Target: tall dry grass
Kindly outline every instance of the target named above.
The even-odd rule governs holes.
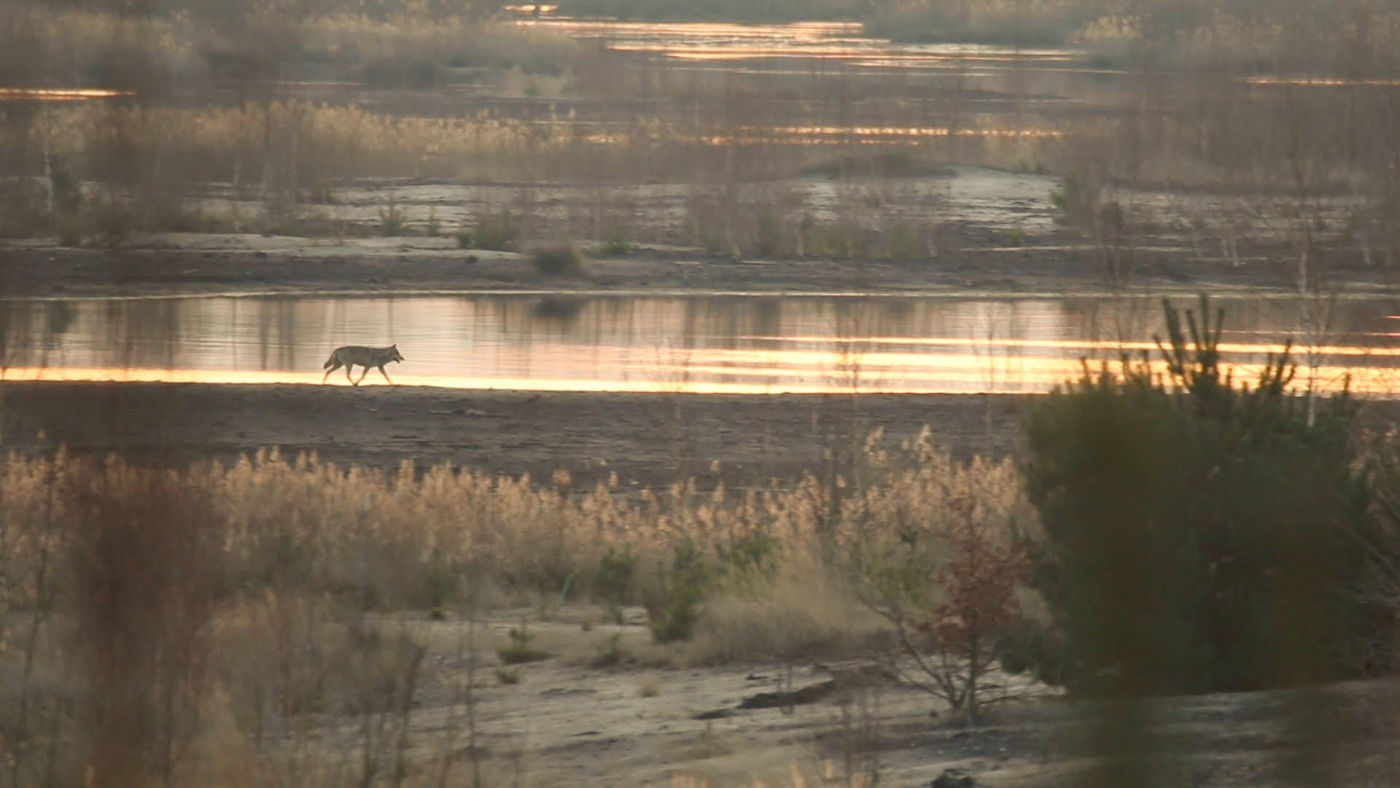
[[[169,537],[209,539],[218,548],[207,556],[205,541],[150,545],[152,555],[168,554],[220,566],[219,593],[246,598],[268,592],[343,595],[364,609],[428,608],[460,597],[466,577],[485,578],[506,593],[555,593],[570,575],[586,593],[606,553],[627,551],[645,564],[663,561],[681,540],[714,554],[761,539],[777,557],[809,555],[813,548],[866,551],[900,540],[907,530],[935,523],[952,492],[986,499],[1000,517],[1019,501],[1019,482],[1010,464],[957,464],[922,440],[890,452],[872,441],[863,460],[873,481],[859,490],[844,490],[834,519],[829,502],[832,492],[813,474],[791,489],[696,492],[692,484],[678,483],[665,490],[626,491],[602,483],[592,490],[576,490],[566,473],[547,481],[499,476],[447,466],[418,469],[407,462],[393,475],[358,467],[342,468],[304,455],[291,460],[268,450],[230,466],[199,464],[182,471],[145,471],[114,458],[104,462],[62,454],[49,459],[10,455],[0,466],[6,602],[26,609],[40,606],[49,590],[33,578],[47,571],[47,582],[73,582],[72,565],[59,570],[56,557],[79,549],[105,556],[104,544],[85,545],[81,539],[109,538],[76,527],[93,506],[117,505],[138,497],[189,503],[175,493],[199,500],[198,511],[122,510],[126,520],[188,518],[194,524]],[[136,550],[135,536],[118,533],[110,537]]]
[[[579,491],[564,472],[548,480],[514,479],[444,466],[386,473],[264,452],[227,467],[207,462],[182,470],[144,468],[113,458],[7,456],[0,464],[0,744],[7,784],[96,782],[113,784],[293,781],[298,784],[396,782],[448,754],[434,750],[412,720],[423,700],[427,647],[403,610],[451,611],[469,622],[490,604],[534,604],[563,596],[615,606],[647,602],[701,576],[704,584],[689,590],[700,622],[693,643],[677,647],[674,658],[694,663],[786,659],[821,653],[850,653],[879,634],[858,593],[859,578],[914,533],[931,534],[951,497],[975,491],[998,517],[1019,500],[1019,483],[1010,465],[956,464],[932,448],[925,438],[889,452],[869,442],[861,485],[839,476],[840,496],[811,475],[793,489],[697,492],[691,483],[637,493],[606,484]],[[471,693],[435,691],[434,711],[459,726],[471,719]],[[684,577],[674,571],[678,554],[690,555],[702,571]],[[455,726],[443,742],[470,735]]]
[[[482,180],[515,176],[522,161],[572,144],[572,133],[562,126],[497,118],[483,112],[466,118],[403,117],[372,112],[359,107],[291,101],[191,108],[128,106],[109,107],[94,103],[64,107],[29,124],[9,124],[4,131],[8,145],[38,151],[47,135],[53,154],[71,162],[79,174],[93,179],[102,141],[118,129],[145,153],[161,152],[164,167],[181,172],[187,180],[256,184],[266,166],[290,168],[304,186],[337,178],[388,176],[470,177]]]

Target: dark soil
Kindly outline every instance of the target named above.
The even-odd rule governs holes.
[[[286,455],[315,452],[322,461],[392,470],[408,460],[422,467],[445,463],[508,475],[550,479],[556,470],[569,471],[576,488],[589,488],[616,473],[621,485],[654,487],[693,476],[702,488],[721,480],[729,487],[791,483],[805,471],[821,473],[828,448],[842,453],[875,428],[883,429],[890,449],[928,425],[937,444],[963,457],[975,454],[1006,456],[1012,451],[1027,398],[1007,396],[805,395],[759,397],[659,394],[540,393],[403,387],[273,386],[198,384],[10,382],[4,385],[4,446],[9,449],[42,454],[63,446],[76,453],[117,454],[143,462],[180,466],[207,458],[229,463],[264,448],[278,447]]]

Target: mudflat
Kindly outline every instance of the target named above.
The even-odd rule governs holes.
[[[494,474],[550,480],[556,471],[567,471],[575,488],[589,488],[616,475],[619,486],[655,487],[691,477],[703,488],[722,480],[729,487],[791,483],[805,472],[820,473],[828,451],[845,451],[877,429],[883,431],[885,447],[894,448],[927,426],[936,444],[959,456],[1006,456],[1013,451],[1027,396],[833,395],[719,396],[714,395],[480,391],[401,386],[344,386],[49,382],[4,383],[4,444],[7,449],[39,454],[62,447],[84,454],[115,453],[136,461],[181,467],[206,458],[227,464],[263,449],[278,449],[286,456],[315,453],[321,461],[393,470],[406,460],[421,468],[446,463]]]

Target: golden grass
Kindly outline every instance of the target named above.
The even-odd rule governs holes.
[[[9,128],[10,141],[38,150],[48,135],[53,151],[91,175],[108,144],[120,139],[138,156],[160,153],[167,167],[180,170],[190,181],[210,180],[258,182],[265,166],[290,166],[304,184],[334,177],[383,176],[469,176],[480,179],[517,174],[512,165],[573,143],[572,134],[561,126],[499,119],[483,113],[464,118],[399,117],[367,111],[362,108],[290,101],[225,107],[179,108],[113,107],[92,103],[61,108],[25,127]]]
[[[685,647],[685,660],[700,664],[755,663],[798,659],[806,656],[864,653],[883,629],[882,622],[860,601],[843,573],[813,555],[800,554],[787,557],[771,579],[729,587],[707,599],[693,641]]]
[[[64,77],[93,75],[115,48],[139,43],[142,54],[155,66],[175,74],[198,75],[203,67],[201,52],[259,51],[283,59],[357,64],[379,58],[428,58],[446,66],[521,68],[528,72],[557,73],[567,70],[579,55],[580,45],[563,34],[510,22],[455,14],[437,17],[427,13],[402,13],[380,18],[354,13],[328,13],[305,16],[281,13],[271,4],[209,4],[209,8],[170,14],[130,15],[99,10],[48,8],[40,4],[14,4],[0,10],[0,42]]]
[[[228,466],[207,462],[182,471],[144,471],[117,459],[100,462],[61,453],[51,459],[11,455],[0,464],[0,492],[8,550],[6,595],[11,604],[34,604],[34,592],[13,580],[33,570],[31,564],[70,546],[77,501],[122,492],[154,473],[199,497],[204,527],[214,530],[229,585],[243,595],[268,589],[350,594],[369,606],[424,608],[461,598],[484,579],[510,593],[556,595],[569,577],[584,592],[609,549],[638,556],[637,578],[640,583],[685,540],[711,556],[755,539],[769,543],[787,574],[775,573],[764,593],[773,592],[819,568],[814,557],[822,549],[848,550],[858,544],[866,556],[897,543],[906,530],[936,524],[950,496],[964,495],[983,501],[989,518],[1007,518],[1020,503],[1019,480],[1009,462],[959,464],[932,448],[925,437],[893,453],[873,448],[864,460],[875,483],[843,491],[842,511],[834,522],[828,514],[830,492],[812,475],[790,490],[750,490],[736,496],[722,488],[700,496],[690,484],[633,494],[605,485],[583,492],[557,480],[546,484],[444,466],[420,470],[405,462],[395,474],[319,462],[314,455],[290,459],[268,450]]]
[[[494,650],[516,641],[505,631],[528,619],[531,646],[575,665],[635,665],[788,659],[839,651],[877,629],[849,586],[850,555],[876,561],[900,543],[903,531],[935,525],[949,496],[976,490],[989,517],[1001,517],[1019,502],[1019,482],[1009,464],[957,464],[930,448],[926,436],[890,454],[870,444],[862,488],[846,484],[833,520],[831,492],[812,476],[791,490],[697,493],[691,484],[635,494],[606,486],[575,491],[564,474],[544,483],[440,466],[420,472],[408,463],[392,474],[264,452],[229,466],[203,462],[184,470],[146,469],[117,459],[9,456],[0,462],[0,642],[0,716],[11,777],[18,783],[79,781],[88,768],[99,782],[258,782],[275,773],[306,785],[389,778],[407,768],[410,713],[427,675],[458,726],[472,686],[493,687]],[[696,641],[673,649],[639,641],[644,631],[601,624],[582,634],[577,620],[549,620],[565,586],[586,600],[608,552],[635,556],[634,577],[610,584],[608,606],[643,599],[671,567],[679,545],[691,545],[709,566]],[[486,627],[468,623],[484,609],[531,599],[516,624]],[[443,688],[442,659],[455,660],[461,683]],[[666,694],[664,681],[647,678],[637,692]],[[433,610],[424,620],[377,610]],[[739,560],[756,545],[767,545],[756,560]]]

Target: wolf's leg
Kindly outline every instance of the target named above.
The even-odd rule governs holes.
[[[352,385],[357,385],[356,381],[354,381],[351,375],[353,369],[354,363],[349,363],[345,365],[347,381],[351,382]]]
[[[355,385],[359,385],[363,381],[367,374],[370,368],[371,367],[367,365],[363,368],[361,376],[355,381]]]
[[[328,378],[329,375],[342,365],[337,361],[334,366],[330,367],[324,374],[322,383],[324,384]]]
[[[382,365],[378,367],[378,368],[381,373],[389,383],[391,385],[393,385],[392,381],[387,374],[385,367]]]

